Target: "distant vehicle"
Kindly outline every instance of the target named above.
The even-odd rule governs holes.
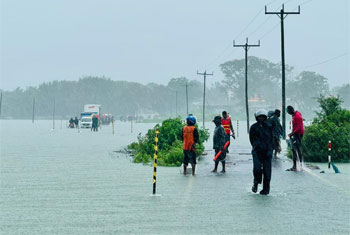
[[[80,123],[80,127],[83,128],[92,128],[92,118],[95,114],[97,118],[100,119],[100,117],[101,105],[95,104],[87,104],[85,105],[84,106],[84,111],[85,112],[81,113],[80,119],[81,119]]]
[[[92,119],[91,115],[89,116],[82,116],[81,119],[80,124],[80,128],[92,128]]]
[[[99,118],[101,111],[101,105],[95,104],[88,104],[84,105],[84,113],[91,113],[97,116],[97,118]]]
[[[102,125],[109,125],[111,122],[113,117],[112,114],[102,114],[101,117],[101,121]]]

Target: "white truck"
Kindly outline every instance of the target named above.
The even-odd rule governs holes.
[[[91,113],[98,116],[99,118],[101,107],[101,105],[93,104],[87,104],[85,105],[84,106],[84,113]]]
[[[85,105],[84,106],[84,111],[81,115],[80,127],[83,128],[92,128],[92,116],[95,115],[96,115],[99,120],[100,116],[101,105],[93,104],[87,104]]]

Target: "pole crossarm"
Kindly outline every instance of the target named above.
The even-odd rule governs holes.
[[[285,12],[284,9],[284,4],[282,4],[282,9],[278,12],[269,12],[267,11],[267,7],[265,4],[265,14],[275,14],[279,16],[280,17],[281,17],[281,13],[285,14],[283,15],[294,14],[300,14],[300,4],[298,7],[298,11],[296,12]]]
[[[197,75],[210,75],[210,76],[214,75],[212,71],[212,73],[207,73],[206,71],[203,73],[199,73],[197,69]]]
[[[246,43],[244,44],[235,44],[235,40],[233,40],[233,47],[243,47],[249,49],[249,47],[260,47],[260,40],[258,40],[258,44],[248,44],[248,38],[246,38]]]

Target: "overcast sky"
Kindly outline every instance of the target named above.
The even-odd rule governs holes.
[[[153,82],[166,84],[170,78],[184,76],[190,79],[203,79],[196,75],[196,71],[213,71],[215,76],[208,78],[210,82],[219,81],[224,77],[217,65],[228,60],[244,58],[243,48],[232,48],[232,40],[236,39],[237,43],[243,43],[247,35],[250,43],[256,43],[260,38],[262,47],[249,49],[249,54],[276,62],[280,62],[280,28],[278,15],[264,15],[264,5],[268,4],[268,11],[280,10],[281,3],[285,1],[285,11],[296,11],[297,4],[301,4],[301,15],[289,15],[285,21],[286,63],[293,66],[300,71],[309,70],[317,72],[327,77],[332,87],[350,82],[350,4],[348,0],[251,0],[247,1],[239,0],[192,1],[184,0],[169,1],[159,0],[138,1],[130,0],[119,1],[115,0],[38,0],[24,1],[14,0],[1,0],[1,89],[13,89],[17,87],[35,86],[45,81],[60,80],[76,80],[87,75],[108,77],[114,80],[124,80],[144,83]],[[329,60],[324,64],[314,65]]]

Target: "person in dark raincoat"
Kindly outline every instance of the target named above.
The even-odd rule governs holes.
[[[76,128],[78,128],[79,122],[79,121],[77,117],[75,117],[74,122]]]
[[[69,126],[67,127],[71,128],[74,128],[74,121],[72,117],[69,121]]]
[[[222,152],[220,156],[215,160],[215,166],[212,172],[216,174],[217,170],[219,162],[223,163],[222,164],[222,173],[225,173],[225,166],[226,152],[224,149],[225,142],[226,138],[226,134],[224,129],[221,124],[222,122],[222,120],[220,116],[216,116],[213,121],[215,123],[216,127],[214,131],[213,140],[213,148],[215,151],[215,155],[217,155],[221,149],[222,151]]]
[[[92,120],[92,129],[90,130],[97,131],[98,131],[98,119],[96,115],[93,115]]]
[[[254,180],[252,190],[255,194],[258,189],[258,184],[261,184],[263,181],[263,188],[260,192],[260,194],[265,195],[269,194],[270,190],[271,172],[272,146],[272,128],[267,121],[267,114],[266,110],[262,109],[257,111],[255,115],[257,122],[253,124],[250,128],[249,134],[250,142],[252,146],[253,166],[253,170]]]
[[[275,157],[273,158],[277,158],[277,153],[279,153],[281,152],[281,148],[280,139],[283,133],[283,129],[280,122],[280,119],[279,119],[281,111],[278,109],[277,109],[274,111],[269,111],[269,114],[272,112],[268,120],[272,126],[272,130],[273,136],[272,141],[272,145],[274,152],[273,156]]]

